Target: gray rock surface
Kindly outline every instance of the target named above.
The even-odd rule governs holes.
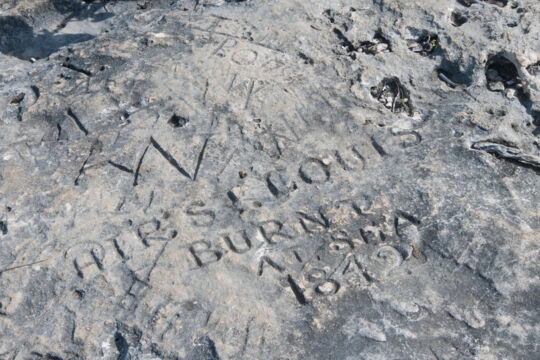
[[[540,3],[536,0],[318,0],[199,0],[193,1],[3,0],[0,8],[0,359],[177,359],[188,360],[245,359],[538,359],[540,351],[540,183]]]

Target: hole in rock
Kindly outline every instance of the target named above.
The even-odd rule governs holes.
[[[487,86],[490,91],[502,91],[507,88],[521,88],[522,82],[519,77],[517,68],[512,61],[502,55],[498,54],[491,57],[488,61],[486,65],[485,73],[487,81]]]
[[[417,41],[409,43],[408,47],[410,50],[423,56],[427,56],[432,53],[438,48],[439,44],[439,40],[437,34],[428,33],[420,37]]]
[[[458,11],[453,11],[451,15],[451,22],[453,26],[458,27],[462,26],[464,24],[468,21],[468,18],[464,15]]]
[[[409,93],[405,87],[401,85],[400,80],[396,77],[384,78],[377,86],[371,88],[370,91],[371,95],[375,98],[388,109],[395,113],[405,112],[409,115],[412,115],[412,105],[410,99]]]
[[[168,121],[168,125],[169,124],[175,128],[177,128],[185,126],[188,122],[189,121],[188,119],[181,116],[177,115],[174,113]]]
[[[374,55],[378,53],[387,52],[391,52],[390,41],[384,37],[381,31],[377,31],[374,36],[372,41],[365,41],[360,43],[360,48],[363,52],[367,54]]]

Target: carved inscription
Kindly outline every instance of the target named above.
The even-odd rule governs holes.
[[[202,239],[189,243],[188,250],[193,263],[198,268],[219,264],[222,260],[235,254],[235,261],[255,261],[254,271],[257,276],[272,279],[281,279],[281,283],[289,287],[295,299],[302,304],[309,302],[311,298],[319,296],[331,296],[340,292],[344,282],[367,288],[374,282],[383,281],[408,258],[403,246],[414,241],[418,242],[418,228],[420,221],[414,216],[399,210],[387,213],[382,213],[372,208],[372,201],[363,197],[356,199],[340,201],[322,206],[317,211],[297,211],[295,217],[286,221],[271,219],[249,226],[242,230],[226,233],[212,239]],[[203,219],[215,220],[215,210],[199,205]],[[314,253],[309,241],[321,244]],[[343,224],[355,224],[352,228],[343,227]]]

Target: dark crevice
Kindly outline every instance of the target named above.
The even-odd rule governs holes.
[[[453,11],[451,15],[451,22],[453,26],[458,27],[459,27],[466,23],[468,20],[467,16],[463,15],[461,12],[457,11]]]
[[[405,112],[410,116],[412,116],[413,112],[412,106],[408,90],[402,85],[397,77],[384,78],[377,86],[371,88],[370,93],[376,99],[388,109],[395,113]]]
[[[334,27],[333,31],[336,35],[340,41],[342,46],[344,47],[349,54],[349,55],[352,59],[356,59],[356,57],[355,53],[357,49],[351,41],[344,35],[342,31]]]
[[[2,235],[6,235],[8,232],[8,226],[7,221],[0,221],[0,233],[1,231]]]
[[[503,7],[504,7],[508,4],[508,0],[482,0],[485,2],[489,4],[492,4],[502,8]]]
[[[304,65],[305,64],[313,65],[314,64],[314,60],[303,53],[302,52],[298,52],[298,56],[304,61]]]
[[[388,39],[384,37],[383,33],[379,29],[375,34],[372,41],[365,41],[360,43],[360,48],[363,52],[367,54],[374,55],[378,53],[387,52],[392,52],[391,48],[390,43]]]
[[[417,41],[410,42],[408,46],[410,50],[423,56],[427,56],[433,53],[437,49],[439,48],[439,42],[438,35],[431,33],[426,33],[420,37]]]
[[[60,124],[58,123],[56,124],[57,130],[57,137],[56,141],[59,141],[61,137],[62,133],[62,128]]]
[[[177,128],[185,126],[185,125],[190,121],[186,118],[175,114],[174,113],[168,121],[168,124],[175,128]]]
[[[239,201],[238,197],[235,195],[233,191],[228,191],[227,194],[227,196],[232,203],[235,204]]]
[[[332,9],[328,9],[324,11],[323,14],[329,19],[330,23],[334,24],[335,22],[335,15],[336,15],[335,11],[331,10]]]
[[[23,118],[22,120],[23,109],[22,106],[18,106],[17,113],[17,120],[20,122],[22,122]]]
[[[66,58],[62,64],[62,67],[81,73],[89,77],[93,76],[91,75],[93,74],[89,71],[82,68],[71,63],[69,58]]]
[[[131,358],[128,352],[129,350],[129,345],[127,341],[123,335],[118,331],[117,330],[114,336],[114,339],[117,350],[119,354],[117,358],[117,360],[126,360],[131,359]]]
[[[477,1],[475,0],[457,0],[458,3],[466,7],[470,7],[472,5],[477,3]]]
[[[534,136],[540,134],[540,110],[535,108],[528,88],[527,88],[526,84],[520,77],[518,67],[510,60],[502,54],[497,54],[490,57],[486,65],[485,72],[488,90],[496,92],[501,92],[507,89],[514,89],[517,98],[526,111],[533,119],[533,124],[537,127],[533,131]]]
[[[517,66],[502,54],[498,54],[490,57],[486,65],[485,74],[487,81],[487,86],[490,91],[502,91],[507,88],[521,88],[523,84],[519,76]]]

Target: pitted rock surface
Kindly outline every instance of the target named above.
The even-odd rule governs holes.
[[[398,0],[312,1],[138,0],[3,0],[0,9],[0,359],[201,359],[537,359],[540,352],[540,70],[540,3],[535,0]]]

